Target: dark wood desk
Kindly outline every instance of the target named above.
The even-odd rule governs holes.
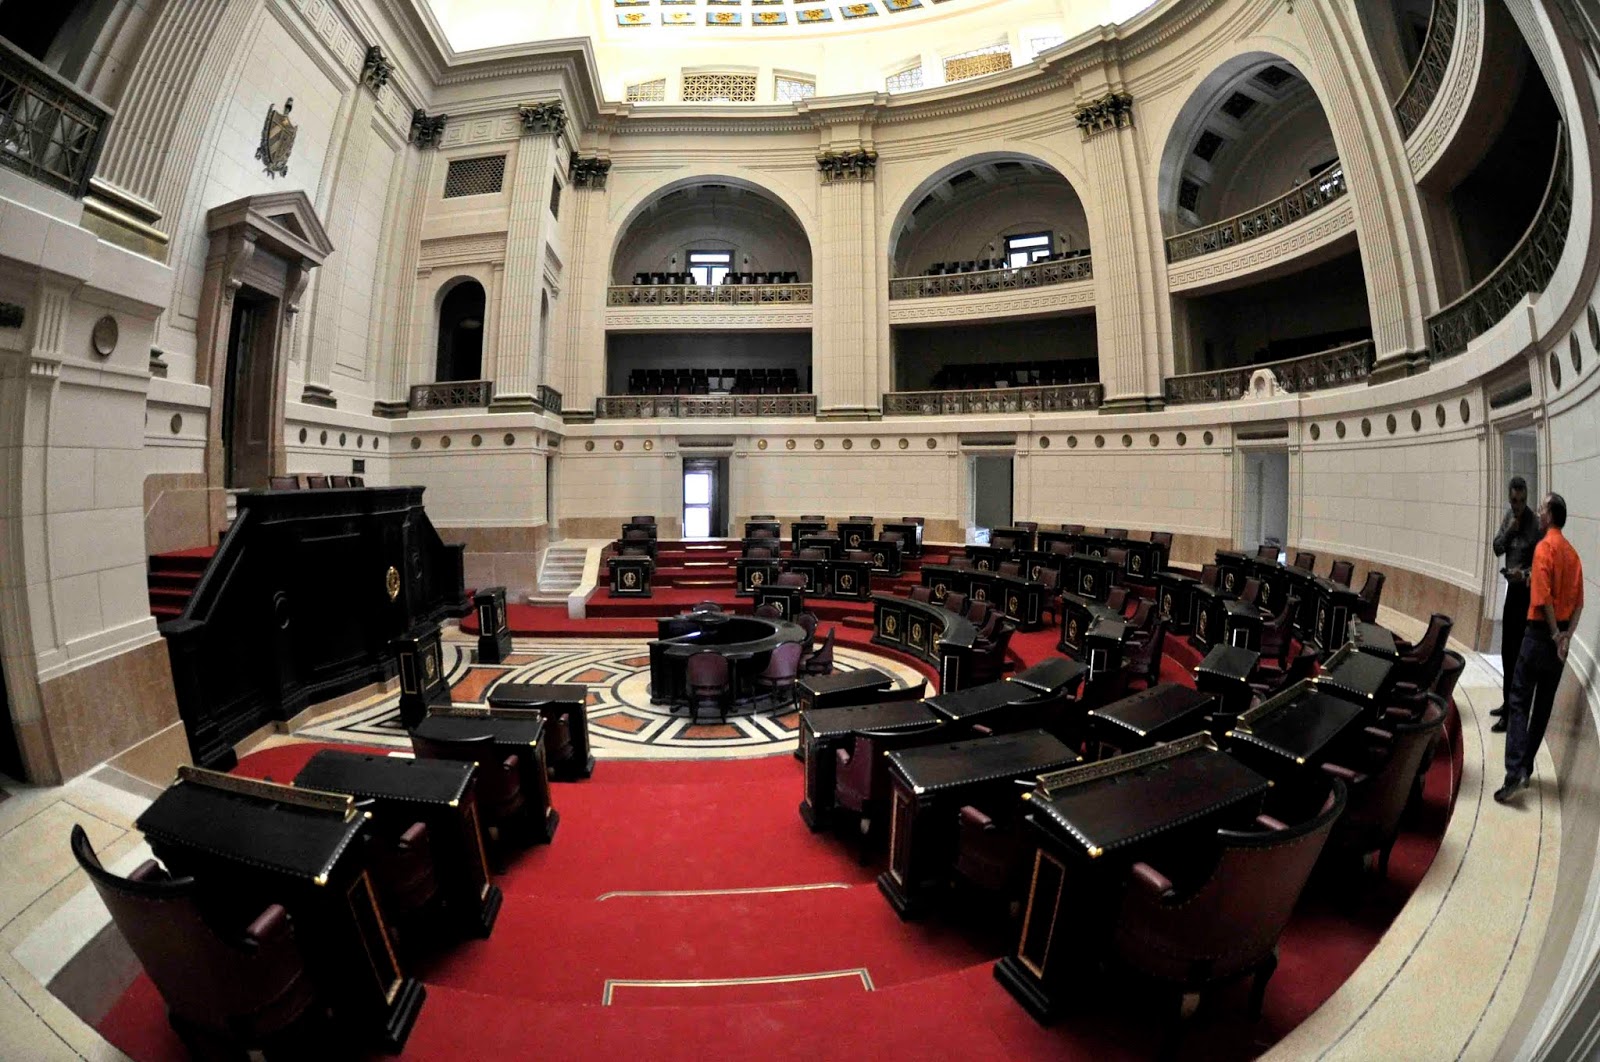
[[[837,750],[852,747],[859,734],[877,734],[883,739],[879,746],[939,740],[946,731],[942,719],[922,702],[904,701],[817,709],[802,712],[799,740],[804,766],[804,796],[799,807],[801,817],[813,832],[824,829],[835,807]]]
[[[1088,667],[1080,661],[1064,657],[1052,657],[1014,674],[1008,681],[1033,689],[1050,696],[1070,695],[1081,685],[1088,673]]]
[[[1352,620],[1348,626],[1349,643],[1354,645],[1360,651],[1392,662],[1399,662],[1399,652],[1395,636],[1390,630],[1374,623],[1368,623],[1358,618]]]
[[[369,824],[349,796],[309,791],[181,766],[177,782],[162,793],[135,821],[155,855],[174,876],[192,876],[207,902],[246,915],[276,902],[287,908],[320,1000],[331,1009],[336,1022],[355,1036],[395,1054],[403,1048],[426,996],[424,985],[405,974],[390,945],[384,918],[364,865],[361,839]]]
[[[1043,584],[1025,577],[1000,574],[995,576],[991,600],[999,604],[1007,618],[1017,625],[1020,630],[1028,631],[1037,630],[1044,626],[1043,613],[1051,595]]]
[[[827,559],[836,559],[842,556],[844,548],[842,542],[836,534],[829,532],[820,532],[803,536],[795,553],[797,559],[800,552],[806,550],[818,550],[825,554]]]
[[[1194,632],[1190,640],[1195,647],[1205,651],[1219,645],[1227,645],[1258,649],[1260,644],[1262,620],[1259,610],[1220,591],[1203,585],[1196,585],[1193,590],[1195,609]]]
[[[1317,588],[1313,642],[1325,653],[1333,653],[1348,641],[1348,624],[1357,617],[1360,604],[1359,594],[1330,581],[1322,581]]]
[[[1101,602],[1106,600],[1111,589],[1119,583],[1122,569],[1102,556],[1081,553],[1068,556],[1063,563],[1063,570],[1068,579],[1063,588],[1080,596]]]
[[[888,752],[891,787],[891,835],[888,870],[878,877],[879,888],[902,919],[916,915],[930,894],[946,882],[954,860],[959,806],[976,801],[1004,817],[1003,805],[1015,805],[1025,790],[1015,784],[1016,779],[1031,779],[1079,763],[1082,757],[1042,729],[1019,732]]]
[[[782,562],[784,571],[806,578],[805,593],[819,597],[864,600],[871,594],[871,562],[846,560],[789,558]]]
[[[588,686],[581,684],[500,683],[491,690],[488,700],[490,707],[538,711],[545,721],[547,763],[553,777],[564,779],[584,779],[592,776],[595,760],[590,747],[587,718]]]
[[[1090,736],[1099,743],[1103,759],[1108,747],[1121,753],[1134,751],[1208,730],[1209,715],[1217,704],[1216,694],[1173,683],[1162,683],[1088,712]]]
[[[1255,561],[1254,556],[1241,551],[1227,550],[1218,550],[1215,555],[1215,560],[1218,570],[1217,588],[1227,597],[1236,597],[1242,592],[1245,580],[1253,574]]]
[[[428,846],[447,909],[473,936],[489,937],[503,901],[501,890],[491,882],[474,788],[475,764],[449,761],[407,758],[324,749],[316,752],[292,781],[297,788],[349,795],[365,803],[373,815],[375,827],[397,837],[419,820],[428,826]]]
[[[744,538],[748,539],[761,538],[770,538],[776,548],[782,536],[782,527],[780,521],[762,521],[747,521],[744,526]],[[768,532],[764,535],[760,532]]]
[[[609,557],[607,561],[609,580],[609,594],[613,597],[652,597],[651,582],[654,565],[650,557],[635,554]]]
[[[964,548],[965,555],[972,561],[974,570],[998,573],[1001,564],[1013,559],[1013,551],[1008,549],[977,545],[969,545]]]
[[[512,653],[513,641],[507,623],[506,600],[506,587],[499,586],[480,589],[474,594],[474,602],[480,629],[477,647],[476,663],[499,663]]]
[[[1046,1024],[1059,1015],[1097,972],[1097,960],[1109,946],[1118,892],[1124,885],[1128,865],[1166,847],[1208,842],[1218,827],[1247,823],[1258,811],[1269,780],[1216,747],[1208,735],[1195,736],[1042,777],[1024,812],[1025,831],[1033,843],[1032,873],[1022,927],[1014,953],[998,961],[994,975],[1029,1012]]]
[[[1061,623],[1061,636],[1058,642],[1057,650],[1079,660],[1086,657],[1086,637],[1091,627],[1098,622],[1123,622],[1122,614],[1099,602],[1079,595],[1069,590],[1062,594]]]
[[[782,642],[806,642],[804,628],[787,621],[709,612],[658,618],[658,639],[650,642],[651,680],[650,694],[652,703],[680,706],[688,703],[686,672],[688,658],[698,652],[713,651],[725,657],[730,664],[730,695],[733,702],[748,701],[758,693],[756,678],[765,670],[773,650]]]
[[[893,686],[894,677],[880,670],[870,667],[851,671],[837,671],[828,675],[811,675],[802,677],[797,681],[796,703],[800,711],[879,702],[878,694],[888,690]]]
[[[1241,714],[1235,726],[1223,735],[1224,746],[1236,757],[1277,781],[1303,782],[1329,758],[1328,753],[1368,715],[1364,707],[1321,691],[1310,681],[1300,682]]]
[[[935,604],[927,604],[884,594],[874,594],[874,643],[903,650],[938,667],[940,692],[952,692],[962,688],[964,670],[975,652],[976,630],[969,621]]]
[[[871,521],[841,521],[838,525],[838,532],[839,538],[846,550],[864,550],[875,538],[875,523]]]
[[[1213,648],[1193,670],[1198,689],[1216,695],[1218,702],[1213,713],[1213,723],[1219,732],[1232,726],[1238,715],[1247,710],[1253,697],[1248,681],[1259,662],[1260,653],[1241,647],[1220,645]]]
[[[828,530],[826,522],[810,521],[795,521],[790,524],[790,554],[798,554],[801,547],[801,541],[804,537]]]
[[[885,521],[881,526],[882,534],[896,533],[903,536],[902,555],[906,557],[916,558],[922,556],[922,525],[913,523]]]
[[[1014,552],[1028,552],[1034,549],[1034,532],[1026,528],[1011,526],[991,529],[990,536],[991,545],[997,548],[1004,548]]]
[[[781,570],[780,563],[777,559],[765,559],[743,557],[736,559],[736,596],[752,596],[765,587],[774,584]]]
[[[777,586],[770,583],[754,591],[754,607],[758,608],[767,603],[778,609],[780,620],[793,621],[805,608],[805,590],[801,587]]]
[[[1025,714],[1027,705],[1048,695],[1035,688],[1005,680],[1001,680],[938,695],[924,701],[939,717],[959,728],[983,725],[996,732],[1020,729],[1014,719]]]
[[[515,709],[453,706],[446,709],[434,709],[412,732],[418,736],[445,741],[473,741],[488,737],[495,755],[503,757],[517,755],[526,816],[533,839],[545,843],[552,842],[561,819],[553,807],[544,740],[544,722],[540,712]]]
[[[1176,635],[1188,635],[1193,630],[1195,601],[1194,588],[1199,585],[1198,579],[1185,573],[1169,569],[1156,574],[1158,615],[1168,623],[1169,633]]]
[[[1376,713],[1381,707],[1379,700],[1387,692],[1395,663],[1382,657],[1362,652],[1352,644],[1347,644],[1322,664],[1322,670],[1314,680],[1319,688],[1336,696],[1351,700]]]

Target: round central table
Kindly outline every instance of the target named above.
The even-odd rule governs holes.
[[[688,657],[700,652],[713,651],[726,658],[730,666],[730,697],[733,704],[749,700],[756,694],[756,678],[766,670],[773,649],[784,642],[806,643],[806,630],[797,624],[783,620],[714,612],[697,612],[658,619],[658,639],[649,643],[651,674],[650,699],[654,704],[688,705],[686,674]]]

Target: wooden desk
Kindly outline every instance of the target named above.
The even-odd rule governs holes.
[[[758,608],[765,604],[770,604],[778,609],[780,619],[792,622],[801,612],[805,611],[805,590],[800,587],[777,586],[770,583],[754,591],[754,607]]]
[[[735,702],[750,700],[759,692],[755,680],[766,668],[773,650],[783,642],[805,643],[805,632],[797,623],[717,612],[688,614],[658,619],[658,638],[650,642],[651,680],[650,694],[652,703],[680,706],[688,703],[686,672],[688,658],[698,652],[713,651],[726,658],[730,666],[730,698]]]
[[[445,709],[434,709],[412,732],[418,736],[445,741],[473,741],[488,736],[494,754],[501,757],[517,755],[526,815],[533,838],[543,843],[552,843],[560,820],[559,813],[553,808],[544,741],[544,720],[539,712],[513,709],[453,706]]]
[[[1099,602],[1076,594],[1069,590],[1062,594],[1063,602],[1060,619],[1062,632],[1057,647],[1059,651],[1077,659],[1086,659],[1086,637],[1090,628],[1097,622],[1121,622],[1123,615]]]
[[[979,802],[995,812],[1020,800],[1023,790],[1014,783],[1018,779],[1029,779],[1079,763],[1082,757],[1042,729],[888,752],[891,791],[891,814],[889,868],[878,877],[878,887],[902,919],[915,916],[933,892],[946,882],[954,861],[959,806]]]
[[[1386,628],[1374,623],[1368,623],[1358,618],[1352,620],[1348,625],[1349,644],[1353,644],[1359,651],[1376,656],[1394,663],[1399,661],[1399,651],[1394,634]]]
[[[977,545],[967,545],[964,551],[966,555],[972,561],[974,570],[986,572],[998,572],[1001,564],[1013,559],[1013,550]]]
[[[581,684],[501,683],[492,688],[488,698],[489,707],[538,712],[545,721],[547,764],[553,777],[570,780],[591,778],[596,763],[590,748],[587,718],[588,686]]]
[[[828,675],[810,675],[801,677],[797,682],[796,699],[797,706],[801,711],[878,702],[876,694],[889,690],[895,681],[892,676],[876,668],[869,667],[851,671],[837,671]]]
[[[651,581],[654,565],[649,556],[625,555],[608,558],[609,592],[611,597],[635,597],[646,598],[652,596]]]
[[[914,558],[922,556],[922,525],[913,523],[885,521],[881,527],[882,534],[897,533],[903,536],[902,555]]]
[[[1121,568],[1102,556],[1080,553],[1067,557],[1063,565],[1064,573],[1069,577],[1064,589],[1085,598],[1104,603],[1111,589],[1120,582]]]
[[[1258,811],[1269,780],[1217,748],[1208,735],[1195,735],[1171,743],[1045,776],[1029,797],[1024,814],[1025,830],[1033,841],[1032,873],[1021,931],[1014,952],[996,963],[995,976],[1040,1022],[1052,1022],[1098,972],[1097,958],[1108,950],[1118,898],[1130,864],[1168,846],[1208,842],[1218,827],[1247,823]]]
[[[885,745],[938,740],[945,732],[943,721],[922,702],[903,701],[846,706],[802,711],[799,740],[804,767],[804,795],[799,808],[799,814],[813,832],[823,829],[836,806],[836,751],[853,745],[857,734],[878,734]]]
[[[1197,579],[1185,573],[1169,569],[1158,572],[1155,577],[1157,589],[1157,607],[1160,618],[1167,622],[1169,633],[1176,635],[1187,635],[1193,631],[1195,603],[1194,588],[1200,584]]]
[[[1238,715],[1247,710],[1253,697],[1248,681],[1259,662],[1260,656],[1258,652],[1241,647],[1219,645],[1213,648],[1193,670],[1198,689],[1216,695],[1218,702],[1213,713],[1214,726],[1220,731],[1231,727]]]
[[[797,555],[801,547],[801,539],[807,536],[828,530],[826,522],[810,521],[796,521],[791,523],[790,546],[791,554]]]
[[[1107,746],[1121,753],[1131,752],[1205,731],[1208,727],[1208,717],[1218,702],[1215,694],[1172,683],[1162,683],[1088,712],[1090,736],[1099,743],[1101,759],[1105,757]]]
[[[800,575],[806,579],[805,592],[813,596],[840,599],[865,600],[871,593],[872,566],[869,562],[845,560],[814,560],[791,558],[783,561],[782,567],[787,572]]]
[[[336,1022],[359,1038],[396,1054],[403,1048],[426,996],[424,985],[405,974],[390,945],[384,918],[364,864],[362,837],[369,825],[349,796],[314,792],[181,766],[177,780],[141,814],[135,824],[172,876],[192,876],[208,902],[245,914],[277,902],[287,909],[320,999],[331,1009]]]
[[[427,824],[428,846],[447,909],[473,936],[489,937],[503,901],[501,890],[491,882],[474,788],[476,767],[471,763],[398,757],[323,749],[314,754],[292,781],[297,788],[349,795],[368,804],[376,827],[397,836],[419,820]]]
[[[512,653],[513,641],[507,622],[506,599],[506,587],[500,586],[478,589],[474,596],[474,602],[480,629],[475,662],[482,663],[499,663]]]
[[[1010,718],[1021,714],[1027,704],[1045,697],[1045,693],[1034,687],[1003,680],[929,697],[923,703],[947,722],[963,729],[980,724],[998,732],[1019,729]]]
[[[1313,640],[1324,653],[1332,653],[1348,641],[1348,626],[1351,620],[1356,619],[1360,604],[1359,594],[1332,582],[1326,582],[1325,586],[1320,586],[1317,594]]]
[[[1368,715],[1359,704],[1323,692],[1312,682],[1302,681],[1240,715],[1235,726],[1223,735],[1224,747],[1239,759],[1277,781],[1304,783],[1328,758],[1328,753]]]
[[[1084,680],[1088,672],[1087,666],[1080,661],[1064,657],[1052,657],[1014,674],[1008,681],[1032,689],[1049,696],[1071,695]]]
[[[781,571],[779,560],[757,559],[742,557],[736,560],[736,596],[753,596],[764,587],[772,585]]]
[[[1362,652],[1354,645],[1348,644],[1323,663],[1322,670],[1314,680],[1319,689],[1352,701],[1372,711],[1375,717],[1380,707],[1380,699],[1388,690],[1394,666],[1392,661],[1379,656]]]
[[[976,630],[969,621],[935,604],[927,604],[884,594],[874,594],[874,642],[905,651],[937,666],[941,693],[962,689],[964,668],[975,652]]]
[[[870,521],[841,521],[838,525],[838,532],[839,538],[846,550],[862,550],[867,548],[867,544],[873,541],[875,537],[875,523]]]
[[[1253,574],[1255,561],[1254,556],[1241,551],[1227,550],[1218,550],[1215,555],[1215,560],[1218,570],[1217,588],[1227,597],[1236,597],[1242,592],[1245,579]]]

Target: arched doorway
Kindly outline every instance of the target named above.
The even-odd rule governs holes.
[[[463,279],[447,290],[440,304],[436,356],[435,379],[440,382],[482,380],[483,337],[486,303],[486,294],[482,285],[475,280]]]

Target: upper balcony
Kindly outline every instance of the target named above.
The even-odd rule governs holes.
[[[1336,162],[1275,199],[1212,224],[1179,233],[1166,239],[1170,286],[1178,289],[1213,279],[1215,268],[1186,268],[1178,265],[1200,257],[1224,254],[1251,243],[1250,251],[1206,264],[1210,267],[1221,264],[1225,272],[1243,272],[1267,262],[1297,256],[1355,229],[1354,214],[1345,202],[1349,189],[1342,166]],[[1314,225],[1310,220],[1314,214],[1319,219]]]
[[[697,285],[681,284],[612,285],[607,290],[606,327],[611,330],[660,330],[665,327],[701,329],[748,329],[752,327],[811,327],[812,284],[804,283]]]
[[[1093,258],[1087,249],[1023,266],[947,272],[891,279],[890,284],[890,322],[896,324],[965,318],[992,318],[1091,307],[1094,301]]]

